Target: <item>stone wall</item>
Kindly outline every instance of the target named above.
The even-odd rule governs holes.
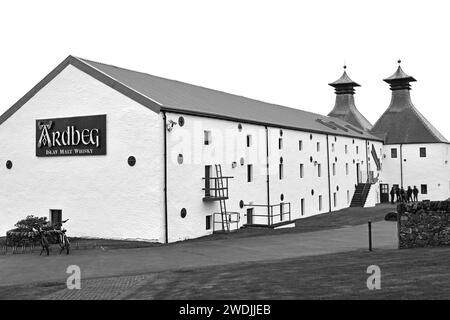
[[[450,201],[425,201],[412,204],[400,204],[397,206],[398,218],[398,227],[399,249],[419,247],[444,246],[450,245]]]

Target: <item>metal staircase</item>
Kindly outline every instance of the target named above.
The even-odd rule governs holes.
[[[370,183],[360,183],[356,186],[355,190],[350,206],[351,207],[364,207],[366,201],[372,184]]]

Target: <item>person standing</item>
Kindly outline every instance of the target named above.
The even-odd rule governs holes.
[[[398,202],[400,202],[400,190],[398,186],[397,185],[395,190],[396,196],[397,199],[395,200]]]
[[[413,188],[414,203],[415,202],[419,201],[418,200],[418,195],[419,191],[415,185]]]
[[[412,202],[412,194],[413,192],[411,187],[409,185],[406,192],[407,197],[406,202]]]
[[[394,187],[393,185],[390,191],[391,202],[393,205],[394,201],[394,197],[396,192],[395,191]]]
[[[406,198],[406,196],[405,191],[403,187],[401,187],[400,192],[400,200],[401,202],[405,202]]]

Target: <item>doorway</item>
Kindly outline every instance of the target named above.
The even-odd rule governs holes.
[[[252,208],[248,208],[247,211],[247,223],[248,225],[252,225],[253,223],[253,213],[254,209]]]
[[[360,165],[358,162],[356,165],[356,170],[357,184],[361,183],[360,182]]]
[[[380,202],[383,203],[389,202],[389,194],[390,196],[389,189],[389,185],[387,184],[380,184]]]

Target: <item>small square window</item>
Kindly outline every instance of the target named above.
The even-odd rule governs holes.
[[[211,135],[211,131],[205,130],[204,133],[204,145],[210,145],[211,143],[212,138]]]
[[[425,184],[421,184],[421,194],[427,194],[427,185]]]
[[[212,226],[212,217],[213,216],[209,215],[207,216],[206,217],[206,230],[211,230]]]
[[[395,148],[391,148],[391,158],[397,158],[397,149]]]
[[[302,140],[299,140],[299,151],[302,151],[303,147],[303,145]]]
[[[426,157],[426,148],[425,147],[421,147],[420,150],[420,157]]]

